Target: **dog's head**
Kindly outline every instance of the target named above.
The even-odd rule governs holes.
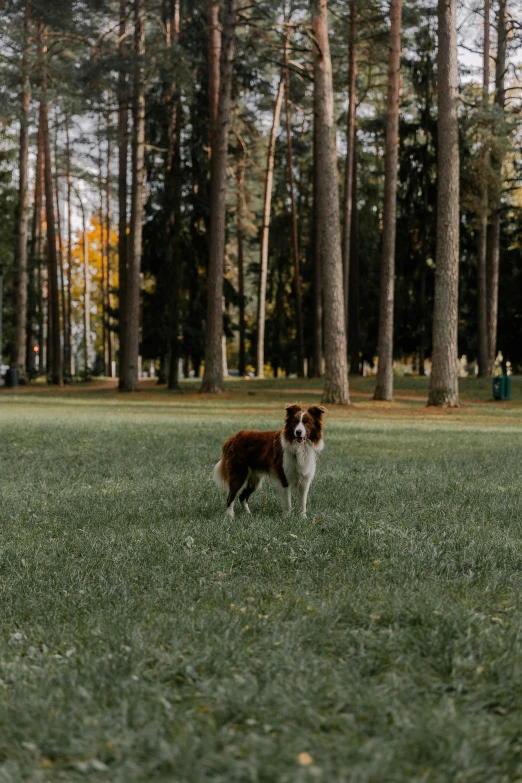
[[[292,443],[304,443],[309,440],[314,445],[318,443],[322,438],[322,433],[323,423],[322,418],[326,410],[323,406],[319,405],[312,406],[307,409],[303,408],[298,404],[288,404],[285,406],[286,412],[286,418],[284,428],[284,436],[287,442]]]

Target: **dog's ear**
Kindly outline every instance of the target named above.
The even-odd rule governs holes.
[[[308,408],[308,413],[315,419],[321,421],[324,413],[328,412],[325,407],[321,405],[315,405]]]
[[[286,414],[287,418],[292,418],[300,409],[301,411],[301,407],[299,404],[295,403],[293,404],[286,404],[285,406]]]

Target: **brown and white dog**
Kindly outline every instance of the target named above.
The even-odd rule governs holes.
[[[214,468],[214,478],[217,484],[228,489],[226,515],[234,518],[234,502],[237,495],[245,512],[250,513],[248,501],[252,493],[260,487],[265,476],[274,477],[279,483],[283,511],[288,514],[291,510],[291,494],[293,489],[297,494],[300,512],[305,516],[309,488],[315,473],[317,453],[323,450],[324,443],[322,434],[324,407],[317,405],[305,409],[297,404],[287,404],[285,424],[279,431],[264,432],[256,430],[243,430],[228,439],[223,446],[221,459]]]

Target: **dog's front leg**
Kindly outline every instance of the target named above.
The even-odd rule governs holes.
[[[306,518],[307,514],[307,498],[311,480],[303,478],[299,480],[297,491],[299,507],[301,515]]]
[[[285,515],[289,515],[291,511],[292,506],[291,493],[291,488],[289,487],[280,486],[280,497],[281,501],[282,509]]]

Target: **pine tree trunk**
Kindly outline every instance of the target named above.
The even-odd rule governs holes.
[[[276,136],[279,125],[281,109],[284,92],[284,78],[282,73],[280,80],[274,108],[273,120],[268,145],[261,233],[260,256],[260,265],[258,297],[257,329],[256,374],[258,378],[264,378],[265,351],[266,301],[267,274],[268,270],[268,256],[270,221],[275,153]]]
[[[107,166],[105,188],[106,205],[105,216],[106,223],[105,227],[106,241],[106,289],[105,298],[107,310],[106,317],[106,339],[105,360],[106,366],[105,373],[107,377],[112,377],[112,341],[111,318],[111,275],[112,269],[111,265],[112,255],[111,230],[112,218],[111,210],[112,196],[111,165],[111,155],[112,147],[111,142],[112,124],[111,120],[110,93],[109,96],[109,104],[107,116]]]
[[[313,134],[313,246],[314,250],[313,267],[313,321],[314,325],[313,344],[313,358],[312,377],[318,378],[322,376],[323,352],[323,322],[322,289],[321,248],[320,233],[317,218],[317,204],[318,192],[317,179],[318,175],[317,158],[317,142],[316,135]]]
[[[83,248],[84,282],[84,346],[85,368],[85,380],[88,380],[91,372],[91,345],[90,322],[90,309],[91,305],[90,294],[90,279],[89,256],[88,235],[85,217],[83,215]]]
[[[214,147],[218,113],[220,78],[221,42],[221,31],[219,25],[219,0],[208,0],[208,77],[209,81],[208,85],[209,91],[209,137],[210,148]]]
[[[238,366],[239,376],[244,377],[246,370],[246,356],[245,337],[246,333],[245,322],[245,303],[244,270],[243,232],[244,214],[244,206],[245,200],[244,183],[246,160],[246,148],[243,147],[242,152],[238,157],[236,183],[237,181],[237,226],[236,230],[237,240],[238,291],[239,303],[239,349]]]
[[[437,225],[437,238],[434,311],[433,315],[432,368],[430,379],[428,405],[458,407],[459,399],[457,369],[458,353],[458,289],[459,267],[459,157],[457,109],[458,93],[456,22],[456,0],[438,0],[438,162]]]
[[[21,86],[20,99],[21,105],[19,170],[20,174],[17,225],[16,264],[17,277],[16,284],[15,342],[14,349],[13,364],[17,367],[21,377],[25,377],[28,279],[27,261],[28,257],[28,166],[30,89],[29,66],[30,49],[29,36],[30,14],[30,0],[25,0],[24,21],[24,46],[21,65]]]
[[[397,178],[399,121],[400,63],[401,39],[401,0],[391,0],[390,9],[391,23],[388,71],[387,120],[386,124],[383,241],[381,267],[381,280],[378,342],[378,368],[374,400],[393,401],[393,336],[394,302]]]
[[[104,374],[107,375],[107,301],[106,294],[108,289],[107,284],[107,261],[106,238],[105,230],[106,228],[106,221],[104,209],[106,184],[103,174],[102,130],[101,113],[98,117],[98,194],[99,200],[98,213],[98,217],[100,241],[100,286],[99,290],[101,309],[101,323],[102,327],[101,344],[101,351],[103,360]]]
[[[350,364],[350,375],[359,375],[360,314],[359,269],[358,226],[357,195],[357,136],[354,136],[353,160],[352,201],[353,207],[352,212],[350,244],[349,287],[349,328],[348,332]]]
[[[349,333],[349,291],[350,259],[353,195],[354,158],[353,151],[355,143],[356,125],[356,79],[357,73],[355,56],[357,29],[357,0],[350,0],[350,37],[349,60],[349,98],[347,132],[347,147],[344,188],[344,208],[343,241],[342,247],[343,253],[343,277],[345,312],[346,331],[347,341]]]
[[[67,377],[72,377],[72,338],[71,334],[72,314],[72,212],[71,195],[72,187],[71,164],[71,155],[69,125],[69,117],[66,112],[65,119],[66,145],[66,168],[67,190],[67,288],[68,289],[66,319],[67,322],[66,336],[64,352],[65,361],[64,372]]]
[[[145,90],[143,68],[143,57],[145,49],[144,32],[144,16],[142,0],[135,0],[135,44],[137,59],[135,66],[134,99],[134,124],[132,164],[133,184],[132,182],[131,228],[126,291],[126,319],[125,352],[122,379],[122,391],[135,391],[139,389],[138,365],[139,360],[140,312],[140,285],[145,176],[144,157],[145,133]]]
[[[46,28],[42,25],[40,29],[40,46],[42,58],[41,101],[41,117],[43,133],[44,155],[44,169],[47,235],[48,275],[48,329],[49,335],[48,346],[49,350],[48,365],[50,384],[63,385],[63,372],[61,351],[57,253],[53,190],[53,184],[47,98],[47,78],[46,47],[45,43],[46,35]]]
[[[488,375],[494,374],[497,351],[498,293],[500,245],[500,221],[502,197],[502,173],[505,139],[505,131],[492,157],[492,165],[495,177],[496,187],[492,207],[491,222],[488,231],[487,266],[487,319],[488,341]],[[503,122],[505,115],[505,83],[506,61],[507,29],[506,0],[499,0],[497,23],[497,36],[498,44],[495,73],[495,100],[499,114]]]
[[[303,327],[301,281],[299,263],[298,232],[294,182],[292,138],[289,103],[290,79],[290,73],[287,66],[288,52],[288,41],[286,41],[284,50],[285,108],[287,147],[287,160],[288,182],[290,192],[291,210],[292,241],[294,270],[294,286],[296,302],[296,324],[298,347],[298,377],[304,378],[304,346]]]
[[[31,236],[28,255],[31,264],[28,301],[26,368],[29,377],[33,378],[36,374],[36,358],[39,347],[39,329],[42,291],[40,277],[42,217],[42,167],[43,155],[41,149],[41,130],[38,126],[36,146],[37,150],[34,183],[34,191]],[[39,361],[39,371],[41,368],[41,355]]]
[[[211,213],[209,262],[207,288],[208,301],[206,331],[205,366],[201,392],[212,393],[221,393],[223,384],[223,348],[222,344],[223,326],[223,281],[225,240],[227,155],[234,48],[237,0],[225,0],[225,10],[223,28],[223,42],[221,54],[219,103],[216,127],[215,142],[212,148],[211,167]]]
[[[61,310],[61,319],[63,327],[63,350],[62,354],[63,362],[65,368],[65,347],[68,341],[67,328],[67,306],[65,286],[65,279],[63,253],[62,232],[60,206],[59,185],[59,167],[58,144],[58,134],[59,130],[58,117],[57,111],[55,117],[56,124],[55,133],[54,155],[55,167],[55,186],[56,208],[57,253],[59,272],[60,298]]]
[[[169,311],[168,315],[170,339],[168,369],[168,388],[172,391],[179,390],[179,341],[181,269],[180,246],[181,212],[181,150],[180,146],[182,117],[180,88],[173,77],[172,73],[168,73],[165,95],[168,129],[168,148],[166,157],[165,188],[167,218],[166,225],[167,234],[166,239],[169,286]],[[180,33],[180,0],[174,0],[171,14],[168,13],[169,3],[167,3],[167,43],[173,48],[177,45]]]
[[[37,309],[37,335],[39,362],[38,370],[40,375],[44,373],[46,369],[45,320],[45,305],[43,272],[42,268],[44,256],[44,240],[43,236],[44,214],[44,149],[42,108],[40,104],[39,111],[37,142],[37,154],[35,176],[34,231],[34,240],[36,271]]]
[[[127,222],[127,173],[128,151],[128,94],[126,74],[126,0],[120,0],[119,49],[120,70],[118,80],[118,100],[119,104],[118,117],[118,255],[118,278],[119,342],[118,361],[119,389],[123,389],[123,370],[125,353],[126,313],[127,259],[128,255]]]
[[[312,16],[312,28],[314,39],[314,131],[317,147],[317,217],[320,235],[323,278],[324,333],[325,353],[325,373],[324,402],[332,404],[349,404],[346,337],[341,243],[336,141],[334,125],[332,71],[329,43],[326,0],[314,0]]]
[[[481,154],[481,168],[479,222],[479,232],[477,262],[477,311],[478,329],[477,333],[479,377],[487,377],[489,365],[488,330],[487,321],[487,279],[486,270],[487,248],[488,198],[488,191],[487,172],[489,165],[489,156],[488,143],[484,137]],[[483,57],[483,107],[486,112],[489,102],[489,68],[490,28],[489,24],[490,0],[484,0],[484,34]]]

